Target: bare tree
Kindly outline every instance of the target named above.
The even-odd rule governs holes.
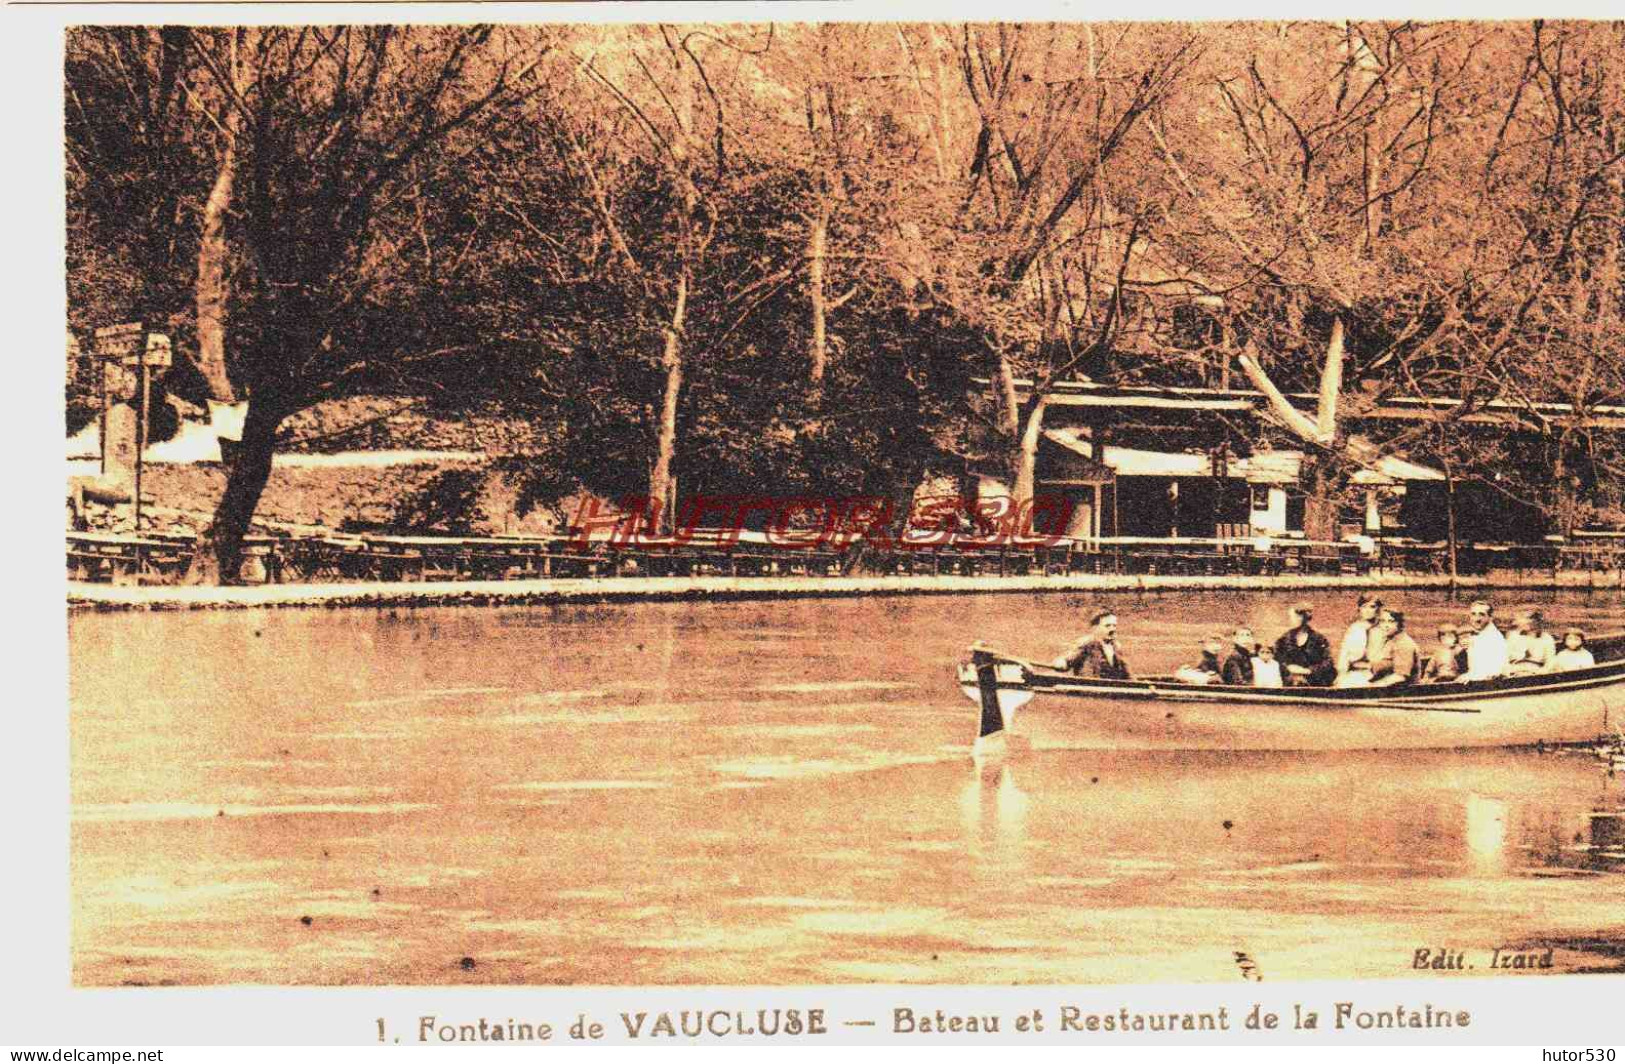
[[[278,428],[288,415],[316,401],[399,372],[403,364],[447,350],[443,319],[426,303],[404,308],[401,299],[422,298],[447,279],[425,277],[424,263],[399,254],[407,177],[421,180],[429,159],[443,180],[475,126],[501,114],[524,96],[537,45],[485,28],[306,27],[269,28],[231,36],[227,50],[205,43],[195,49],[229,115],[213,116],[223,141],[206,222],[198,307],[208,334],[205,363],[247,400],[246,418],[213,521],[200,543],[193,579],[234,579],[243,540],[271,470]],[[223,292],[221,211],[228,220],[232,284]],[[220,310],[232,306],[227,329],[219,329]]]

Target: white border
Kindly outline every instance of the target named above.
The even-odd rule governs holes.
[[[935,3],[665,4],[655,6],[558,4],[185,6],[154,4],[8,7],[4,14],[5,202],[9,205],[4,280],[13,397],[2,421],[14,478],[4,544],[13,604],[5,615],[6,645],[17,649],[6,714],[14,737],[5,744],[6,856],[0,1043],[45,1048],[80,1045],[376,1045],[375,1016],[408,1035],[421,1014],[455,1018],[533,1016],[565,1025],[583,1011],[606,1022],[606,1042],[619,1041],[616,1013],[688,1008],[824,1007],[834,1027],[818,1044],[977,1044],[985,1039],[892,1035],[888,1010],[905,1006],[1007,1016],[1038,1007],[1052,1016],[1046,1035],[1000,1032],[1002,1044],[1079,1044],[1107,1053],[1130,1044],[1437,1046],[1619,1044],[1625,976],[1081,988],[410,988],[298,989],[258,988],[73,990],[69,978],[66,644],[62,595],[59,446],[64,302],[61,53],[62,28],[75,23],[590,21],[965,19],[996,13],[984,3]],[[1448,1031],[1274,1033],[1237,1031],[1219,1037],[1062,1035],[1052,1018],[1063,1003],[1105,1012],[1126,1005],[1141,1011],[1246,1010],[1255,1002],[1288,1016],[1295,1002],[1328,1009],[1338,1000],[1373,1008],[1428,1002],[1471,1011],[1472,1026]],[[1157,2],[1110,8],[1086,3],[1007,0],[995,9],[1000,17],[1302,18],[1302,6],[1278,0],[1226,8]],[[1528,4],[1398,3],[1361,4],[1363,15],[1500,18],[1536,14]],[[1603,4],[1569,1],[1542,5],[1542,17],[1607,17]],[[764,1045],[760,1040],[707,1039],[702,1044]],[[873,1029],[838,1026],[852,1019],[873,1019]],[[563,1029],[549,1046],[570,1043]]]

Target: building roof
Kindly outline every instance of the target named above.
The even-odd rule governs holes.
[[[1206,453],[1159,452],[1106,445],[1102,462],[1120,476],[1205,477],[1213,475],[1212,458]],[[1256,453],[1246,458],[1230,457],[1224,476],[1257,484],[1296,484],[1299,480],[1304,455],[1301,451],[1282,450]],[[1444,473],[1394,456],[1381,458],[1374,468],[1361,469],[1351,478],[1354,484],[1377,486],[1416,481],[1443,481]],[[1060,428],[1044,430],[1044,437],[1054,443],[1093,461],[1094,445],[1082,436],[1083,429]]]
[[[1267,400],[1257,390],[1178,387],[1121,387],[1084,380],[1053,382],[1044,402],[1057,407],[1141,408],[1175,410],[1247,411],[1262,408]],[[1517,403],[1492,399],[1481,404],[1461,420],[1472,423],[1510,424],[1532,417],[1544,421],[1563,421],[1575,418],[1574,406],[1564,403]],[[1455,409],[1461,400],[1449,397],[1391,396],[1381,399],[1372,410],[1358,414],[1358,419],[1420,420],[1438,417]],[[1593,405],[1585,411],[1585,423],[1599,428],[1625,429],[1625,405],[1602,403]],[[1319,400],[1315,394],[1290,393],[1287,399],[1312,411]],[[1019,394],[1030,393],[1035,384],[1031,379],[1019,378],[1014,382]],[[979,386],[992,386],[987,378],[973,380]]]

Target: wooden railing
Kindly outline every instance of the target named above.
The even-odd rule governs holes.
[[[696,535],[681,543],[618,545],[567,537],[468,537],[353,534],[252,536],[244,542],[244,579],[255,583],[606,578],[621,576],[815,576],[839,574],[854,558],[832,549],[789,549],[749,532],[730,535]],[[911,548],[866,549],[856,561],[859,572],[907,575],[974,575],[1155,574],[1203,576],[1308,574],[1361,575],[1369,572],[1439,574],[1449,569],[1444,544],[1382,541],[1371,555],[1354,543],[1267,538],[1169,538],[1115,537],[1057,540],[1035,545],[994,546],[965,536],[950,536]],[[179,581],[191,562],[196,541],[180,534],[67,533],[68,576],[78,581],[167,583]],[[1574,545],[1472,545],[1458,548],[1458,572],[1466,576],[1498,571],[1525,572],[1625,567],[1625,543]]]

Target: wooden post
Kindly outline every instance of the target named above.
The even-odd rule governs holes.
[[[100,403],[98,428],[99,432],[100,464],[100,473],[105,476],[108,471],[107,457],[108,453],[108,412],[109,398],[107,362],[102,352],[98,351],[96,364],[98,370]]]
[[[1458,548],[1455,480],[1451,464],[1445,463],[1447,500],[1448,567],[1451,587],[1455,586],[1458,576]]]
[[[133,531],[139,537],[142,503],[141,497],[144,451],[147,444],[150,391],[150,370],[148,361],[143,352],[140,364],[140,394],[134,474],[133,505]],[[136,552],[136,571],[140,573],[140,549],[137,543]]]
[[[145,327],[140,323],[127,323],[95,330],[97,354],[101,361],[102,385],[101,434],[102,474],[105,479],[114,474],[113,464],[120,463],[116,474],[119,480],[125,475],[122,450],[129,443],[124,427],[127,420],[121,411],[118,418],[117,434],[120,442],[120,452],[115,452],[111,438],[115,433],[113,405],[115,398],[109,385],[109,374],[117,373],[118,402],[122,406],[125,387],[124,371],[128,367],[134,368],[143,358],[142,342]],[[141,425],[135,426],[137,438],[134,457],[134,469],[138,478]],[[139,482],[137,478],[134,498],[139,507]],[[131,406],[137,401],[137,397],[131,396]]]
[[[138,538],[141,533],[140,521],[142,509],[142,479],[145,450],[150,438],[150,397],[151,375],[153,367],[168,368],[172,362],[170,341],[167,335],[154,333],[146,335],[144,347],[137,348],[140,365],[140,400],[135,461],[133,501],[134,531]],[[141,545],[136,543],[136,570],[138,578],[141,571]]]

